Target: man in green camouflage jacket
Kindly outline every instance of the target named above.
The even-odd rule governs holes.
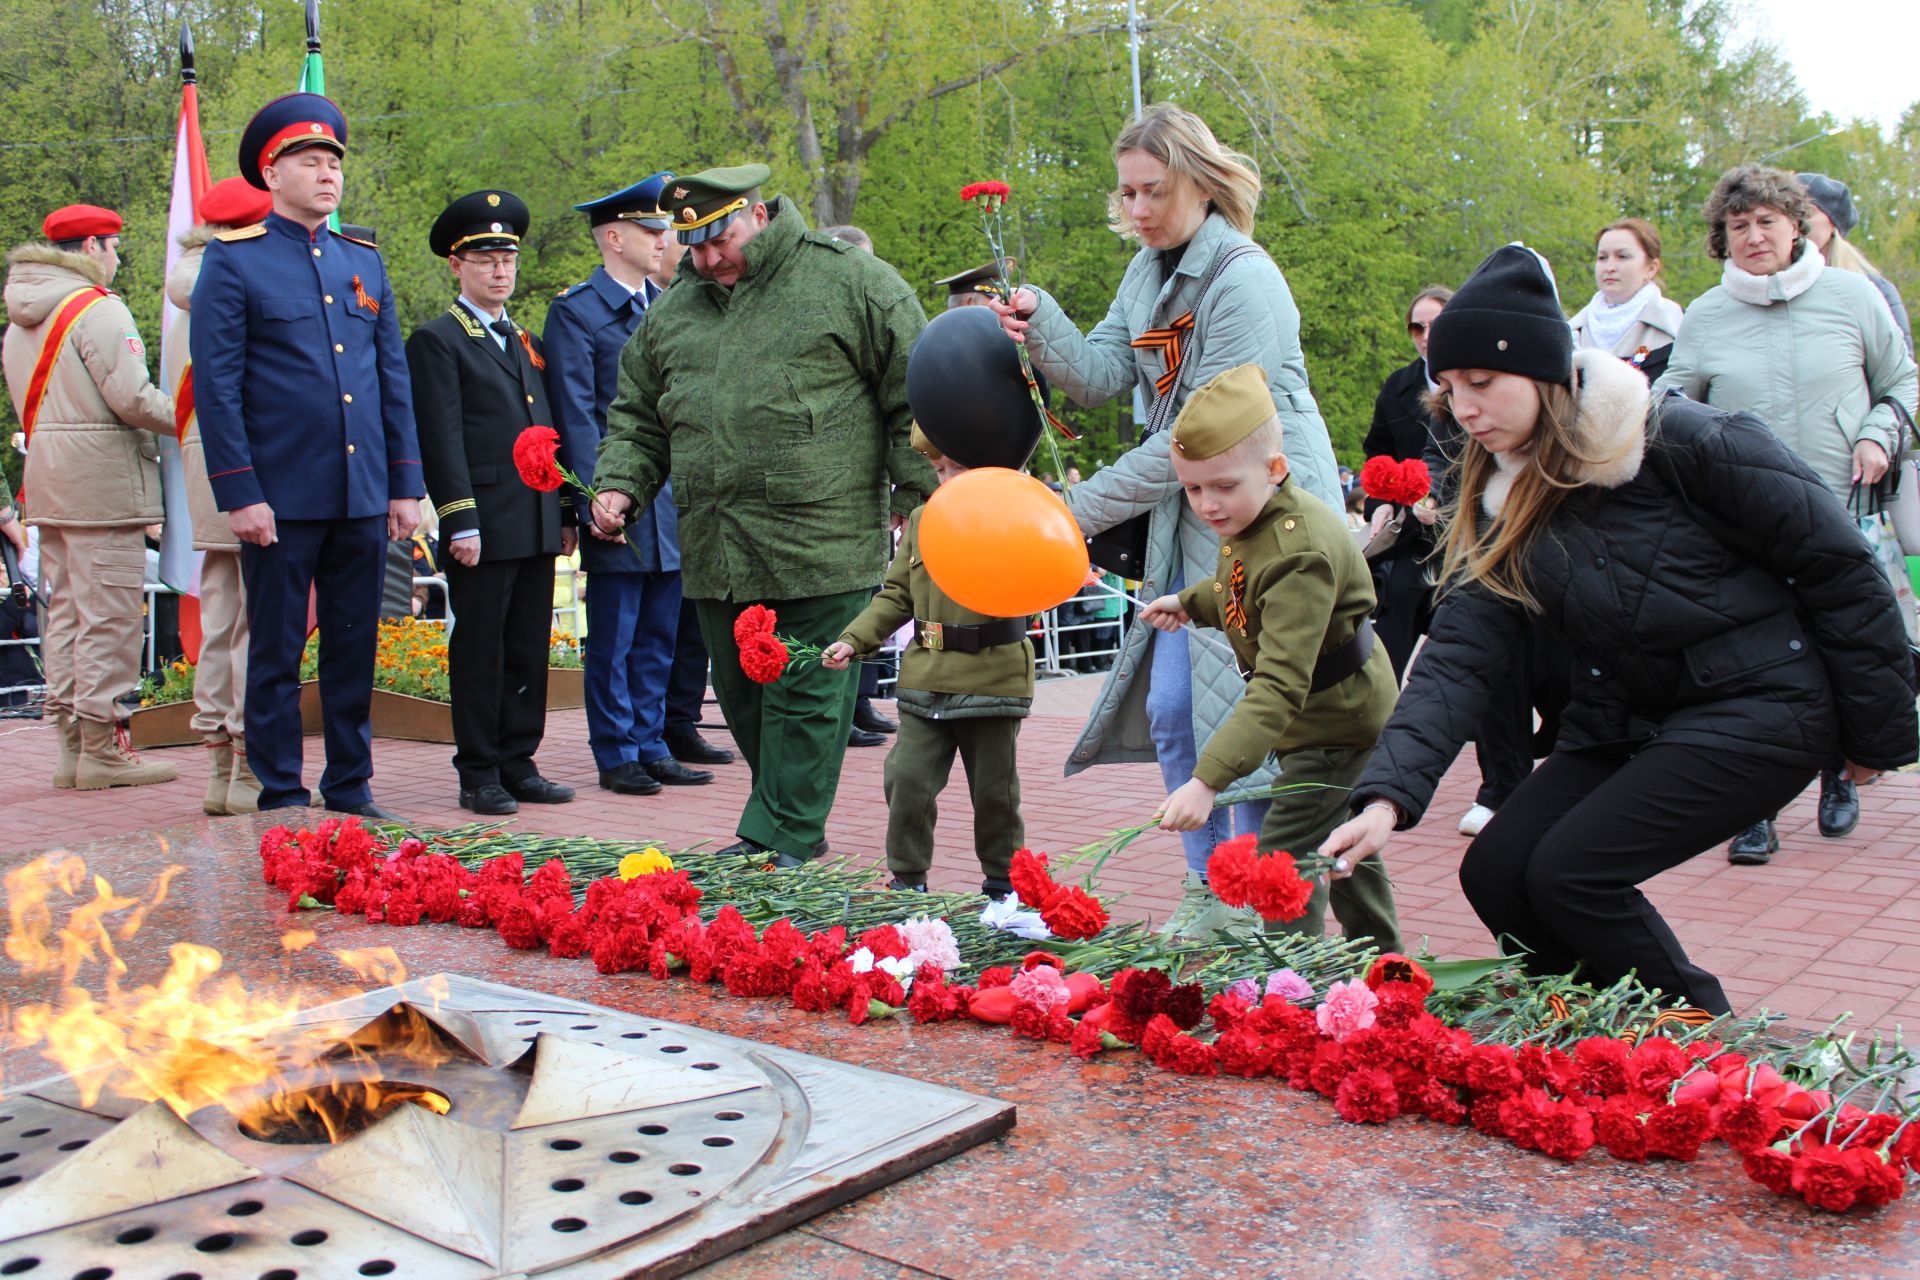
[[[753,774],[753,790],[738,823],[736,853],[764,853],[790,866],[824,849],[824,823],[834,797],[854,707],[854,684],[807,662],[770,684],[755,684],[741,670],[732,624],[749,604],[773,608],[780,636],[824,648],[868,603],[890,559],[890,534],[935,486],[931,468],[909,445],[906,358],[926,318],[911,288],[884,262],[809,230],[791,199],[762,200],[759,189],[771,174],[765,165],[745,165],[676,179],[662,198],[688,254],[671,286],[626,346],[596,470],[595,533],[612,538],[670,477],[679,517],[684,591],[695,603],[713,662],[712,681],[725,719]]]

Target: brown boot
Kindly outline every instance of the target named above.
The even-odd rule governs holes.
[[[227,810],[231,815],[257,812],[262,787],[248,765],[244,739],[235,737],[232,741],[233,755],[232,775],[227,796]]]
[[[232,812],[228,799],[232,776],[235,753],[233,745],[229,740],[221,739],[204,742],[209,751],[211,764],[208,788],[203,801],[203,812],[212,816],[224,816]]]
[[[139,786],[168,782],[177,779],[177,770],[172,764],[143,762],[120,734],[115,724],[82,719],[79,723],[81,750],[75,785],[80,790],[96,790],[119,786]]]
[[[60,753],[53,784],[58,789],[74,789],[80,754],[80,735],[77,721],[71,716],[62,715],[57,717],[57,725],[60,738]]]

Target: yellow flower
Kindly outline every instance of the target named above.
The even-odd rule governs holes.
[[[671,859],[657,848],[651,846],[640,853],[625,855],[618,864],[618,875],[624,881],[629,881],[639,876],[661,871],[670,872],[674,869]]]

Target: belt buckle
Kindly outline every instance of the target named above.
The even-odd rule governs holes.
[[[935,651],[941,651],[944,647],[943,624],[936,622],[922,622],[920,626],[919,640],[923,648]]]

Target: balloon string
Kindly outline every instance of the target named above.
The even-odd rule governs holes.
[[[1237,662],[1237,657],[1230,644],[1210,634],[1190,621],[1182,625],[1182,629],[1192,632],[1194,636],[1225,653]],[[1109,594],[1116,596],[1143,608],[1148,606],[1150,602],[1143,600],[1128,593],[1121,589],[1109,585],[1101,578],[1090,578],[1089,585]]]

